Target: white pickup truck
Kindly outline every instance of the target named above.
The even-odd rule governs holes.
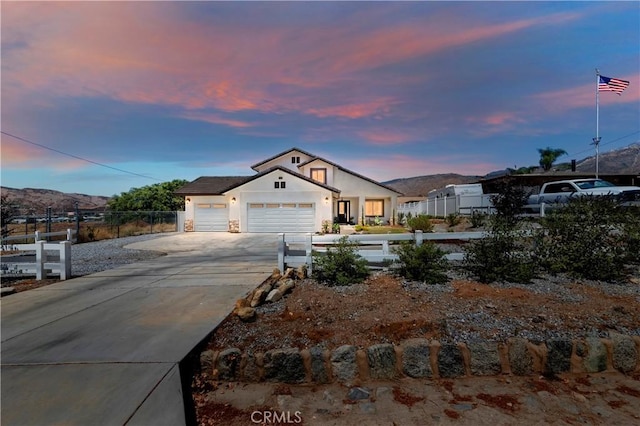
[[[572,197],[589,195],[592,196],[611,195],[618,196],[621,202],[636,205],[640,205],[640,187],[634,186],[617,186],[604,180],[598,179],[575,179],[571,180],[566,180],[550,182],[543,184],[539,194],[530,196],[526,208],[538,212],[542,203],[549,205],[566,203]]]

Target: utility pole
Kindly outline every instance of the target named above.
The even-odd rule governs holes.
[[[78,207],[78,203],[77,200],[74,204],[75,210],[75,224],[76,236],[76,240],[77,242],[79,238],[80,224],[79,211]]]
[[[596,135],[593,139],[593,145],[595,145],[596,154],[595,173],[595,178],[598,179],[599,175],[599,146],[601,139],[599,135],[599,90],[600,74],[598,69],[596,67],[596,89],[595,87],[596,95]]]

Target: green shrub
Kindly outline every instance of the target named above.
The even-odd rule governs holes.
[[[483,213],[478,210],[473,210],[470,217],[470,221],[473,228],[478,228],[483,226],[486,219],[487,215]]]
[[[489,221],[490,230],[487,236],[481,239],[471,241],[465,249],[465,258],[463,262],[463,267],[481,282],[486,283],[498,281],[504,281],[526,283],[535,277],[536,270],[535,259],[531,251],[532,242],[526,231],[507,220],[498,216],[492,216]]]
[[[460,224],[462,220],[461,216],[457,213],[452,213],[446,216],[446,223],[447,223],[449,227],[454,227],[459,224]]]
[[[412,232],[415,232],[416,230],[420,230],[424,232],[432,232],[433,228],[433,224],[432,224],[429,216],[427,215],[421,214],[414,217],[407,217],[407,225]]]
[[[350,242],[347,236],[343,236],[339,240],[332,248],[328,247],[326,253],[313,252],[313,270],[312,274],[315,279],[329,286],[343,286],[361,282],[368,277],[369,273],[366,260],[357,254],[358,243]]]
[[[640,264],[640,207],[627,207],[624,214],[623,219],[622,233],[626,250],[627,261],[630,263]]]
[[[402,212],[398,212],[397,215],[397,224],[402,225],[406,224],[405,223],[405,214]]]
[[[447,277],[446,272],[448,268],[448,262],[445,256],[446,253],[437,247],[436,244],[430,241],[426,241],[418,247],[414,242],[403,242],[394,250],[400,258],[395,262],[398,266],[398,273],[405,278],[412,280],[417,280],[432,284],[442,283],[447,281]]]
[[[520,221],[518,217],[523,211],[528,199],[530,192],[524,189],[523,187],[515,185],[511,182],[507,181],[499,185],[497,192],[490,197],[493,206],[496,211],[497,216],[501,217],[508,224],[506,225],[514,226]]]
[[[538,238],[536,246],[536,253],[543,268],[552,273],[564,272],[576,277],[607,281],[616,281],[624,276],[626,263],[638,260],[638,250],[640,239],[640,226],[634,215],[629,214],[613,197],[601,196],[572,198],[564,207],[551,211],[541,222],[543,229]]]

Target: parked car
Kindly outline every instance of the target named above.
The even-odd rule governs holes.
[[[553,207],[567,202],[571,197],[586,196],[599,196],[610,195],[617,196],[623,203],[631,205],[640,205],[640,187],[634,186],[617,186],[611,183],[601,179],[576,179],[572,180],[564,180],[545,183],[542,187],[539,194],[530,196],[526,208],[538,212],[542,203]]]

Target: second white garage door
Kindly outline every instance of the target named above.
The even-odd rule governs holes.
[[[315,209],[313,203],[250,203],[248,206],[248,232],[265,232],[282,233],[314,232],[315,216]]]
[[[195,205],[194,231],[228,231],[228,209],[226,204],[212,203],[199,203]]]

